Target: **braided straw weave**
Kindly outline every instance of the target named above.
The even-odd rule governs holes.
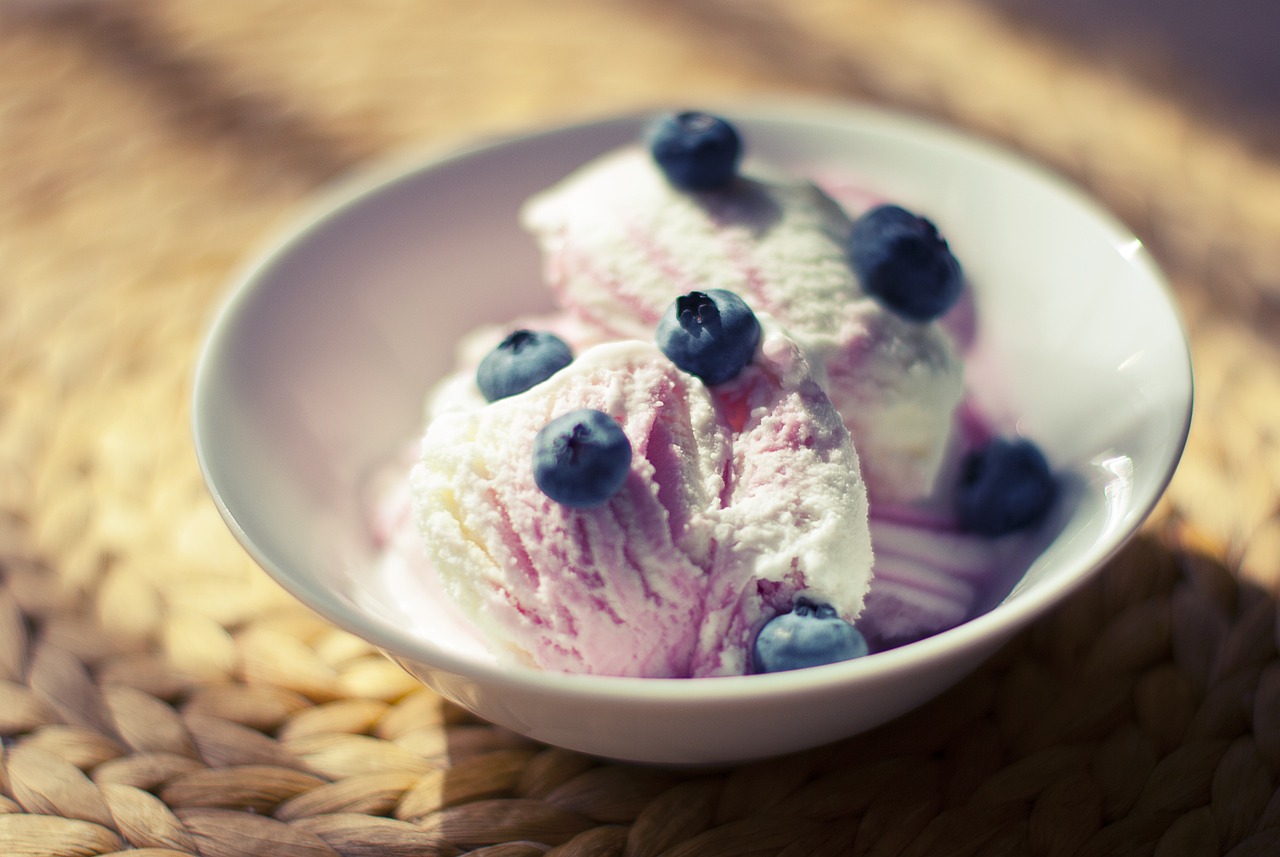
[[[1280,564],[1280,362],[1273,342],[1280,289],[1280,167],[1171,99],[1100,74],[1070,49],[1016,29],[977,6],[946,0],[746,1],[440,0],[225,0],[0,0],[0,855],[280,855],[540,855],[1266,855],[1280,853],[1280,687],[1276,595]],[[413,682],[364,643],[324,624],[283,595],[231,540],[201,486],[187,432],[188,380],[202,328],[239,258],[319,183],[382,152],[642,105],[686,104],[753,93],[843,95],[933,114],[1019,148],[1086,186],[1135,228],[1171,274],[1197,355],[1198,417],[1182,469],[1152,522],[1094,582],[941,699],[882,729],[820,750],[725,770],[678,772],[611,764],[534,744],[467,716]]]

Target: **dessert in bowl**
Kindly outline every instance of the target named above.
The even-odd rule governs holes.
[[[986,585],[966,588],[962,614],[923,635],[895,636],[893,621],[869,628],[871,655],[812,667],[759,674],[748,655],[761,622],[823,585],[792,578],[790,588],[761,587],[748,620],[724,623],[739,640],[730,653],[708,651],[703,670],[659,655],[640,676],[581,674],[529,657],[509,657],[451,583],[424,572],[411,556],[417,527],[379,527],[369,498],[397,496],[396,460],[408,439],[422,433],[422,402],[458,374],[455,346],[468,331],[520,319],[555,318],[556,301],[542,284],[548,238],[564,221],[551,200],[525,218],[545,227],[542,250],[517,217],[528,200],[597,158],[639,140],[652,115],[624,117],[540,132],[362,176],[318,203],[314,213],[262,254],[240,279],[212,329],[195,381],[195,432],[202,468],[223,516],[249,551],[283,586],[322,615],[370,641],[430,686],[485,718],[543,741],[607,757],[662,763],[726,763],[812,746],[880,724],[937,694],[1098,569],[1138,527],[1163,491],[1181,452],[1189,420],[1192,387],[1185,339],[1160,275],[1131,234],[1065,183],[988,145],[918,120],[840,105],[770,105],[724,111],[747,144],[746,173],[758,161],[780,175],[812,178],[845,207],[868,210],[884,199],[926,214],[943,229],[964,270],[965,292],[945,331],[963,354],[963,399],[988,430],[1033,438],[1054,470],[1054,505],[1028,526],[992,541]],[[828,419],[843,397],[858,402],[859,386],[828,353],[839,336],[788,336],[788,303],[760,308],[761,342],[742,378],[704,382],[670,367],[649,331],[566,335],[574,343],[572,362],[534,388],[493,404],[444,405],[453,436],[470,438],[470,457],[432,458],[435,487],[487,468],[485,455],[516,437],[534,400],[552,390],[589,389],[606,364],[672,391],[664,412],[726,414],[718,391],[740,384],[756,392],[732,430],[768,432],[776,407],[796,416],[787,425],[825,426],[837,460],[848,445],[866,463],[874,547],[909,570],[919,521],[901,516],[877,527],[876,508],[910,508],[894,491],[903,483],[877,471],[918,420],[880,436],[850,420]],[[873,566],[868,589],[833,599],[855,628],[877,591]],[[946,435],[910,461],[946,472]],[[778,526],[776,514],[728,520],[740,534]],[[829,511],[823,490],[793,489],[796,501],[812,498],[816,521]],[[830,557],[858,551],[858,538],[841,529]],[[918,398],[931,402],[956,386],[929,381]],[[565,276],[558,287],[599,297],[599,290]],[[431,514],[431,486],[418,490],[417,518]],[[857,506],[860,482],[833,492]],[[472,424],[485,412],[497,414],[485,435]],[[832,574],[808,553],[814,581]],[[664,563],[699,555],[695,545]],[[554,270],[580,270],[565,256]],[[703,432],[685,440],[714,447]],[[751,450],[776,450],[767,438]],[[727,600],[742,605],[740,585]]]

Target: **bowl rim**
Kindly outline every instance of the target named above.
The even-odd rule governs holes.
[[[371,620],[322,588],[306,585],[307,574],[283,566],[253,541],[222,494],[208,450],[213,423],[209,412],[216,357],[269,269],[319,227],[351,207],[418,175],[494,150],[515,147],[561,135],[636,126],[661,112],[659,108],[630,110],[455,144],[393,153],[354,170],[312,193],[286,223],[246,256],[214,314],[197,356],[192,385],[191,424],[197,461],[206,486],[224,523],[253,560],[292,596],[331,623],[362,638],[394,658],[511,689],[577,700],[611,699],[653,704],[706,704],[821,691],[835,685],[872,682],[893,673],[979,651],[1025,627],[1099,572],[1139,531],[1164,494],[1180,462],[1189,435],[1194,401],[1194,378],[1187,330],[1167,278],[1132,231],[1094,198],[1057,173],[1021,155],[962,130],[911,113],[845,101],[794,97],[785,99],[758,98],[712,104],[706,107],[738,121],[834,125],[908,137],[998,165],[1067,199],[1099,225],[1113,246],[1127,246],[1126,259],[1157,287],[1180,335],[1178,393],[1185,386],[1185,402],[1164,470],[1128,508],[1125,524],[1110,529],[1081,557],[1072,573],[1059,575],[951,629],[874,656],[789,672],[716,677],[712,680],[610,676],[553,672],[513,663],[480,661],[437,647],[426,638]]]

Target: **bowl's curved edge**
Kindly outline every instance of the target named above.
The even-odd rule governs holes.
[[[1190,430],[1194,391],[1190,350],[1185,341],[1185,326],[1170,300],[1170,310],[1183,333],[1186,371],[1186,406],[1179,441],[1158,488],[1135,509],[1136,523],[1098,548],[1087,573],[1051,583],[1021,599],[939,635],[867,659],[792,673],[724,678],[706,682],[549,674],[529,669],[479,665],[421,649],[419,640],[367,621],[354,620],[338,602],[295,584],[292,574],[259,548],[218,490],[220,475],[207,453],[217,426],[211,389],[216,382],[218,356],[213,345],[234,323],[241,303],[265,265],[342,208],[372,196],[402,178],[453,161],[534,137],[545,138],[594,130],[619,134],[637,128],[651,112],[611,117],[473,144],[456,150],[405,154],[345,179],[318,196],[303,215],[269,241],[234,278],[230,294],[215,315],[195,370],[192,425],[199,467],[221,517],[252,558],[293,595],[328,620],[351,629],[396,657],[432,655],[434,668],[453,675],[477,674],[484,680],[530,693],[582,700],[744,701],[761,694],[795,695],[831,682],[869,680],[943,656],[948,651],[980,651],[993,638],[1005,639],[1034,620],[1071,591],[1080,586],[1124,546],[1155,507],[1177,468]],[[852,122],[872,123],[885,130],[945,140],[987,158],[995,158],[1073,196],[1118,235],[1130,235],[1128,228],[1071,184],[1055,174],[979,139],[921,118],[879,109],[832,102],[725,104],[722,112],[746,121],[800,119],[846,125]],[[1145,251],[1140,256],[1148,277],[1172,295],[1163,275]]]

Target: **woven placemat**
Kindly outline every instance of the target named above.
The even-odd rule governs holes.
[[[745,3],[726,0],[335,2],[226,0],[0,0],[0,855],[29,855],[540,855],[1267,855],[1280,853],[1280,687],[1276,595],[1280,570],[1280,357],[1274,344],[1280,277],[1280,166],[1167,97],[1103,75],[1068,48],[1015,28],[978,6],[945,0]],[[874,733],[794,756],[717,771],[674,771],[607,763],[525,741],[440,701],[367,645],[307,614],[250,563],[218,518],[198,476],[188,432],[189,374],[201,334],[228,276],[252,246],[320,183],[383,152],[645,105],[693,103],[751,93],[841,95],[921,111],[1000,140],[1067,174],[1128,220],[1170,273],[1194,343],[1199,411],[1182,469],[1144,532],[1087,587],[942,698]]]

